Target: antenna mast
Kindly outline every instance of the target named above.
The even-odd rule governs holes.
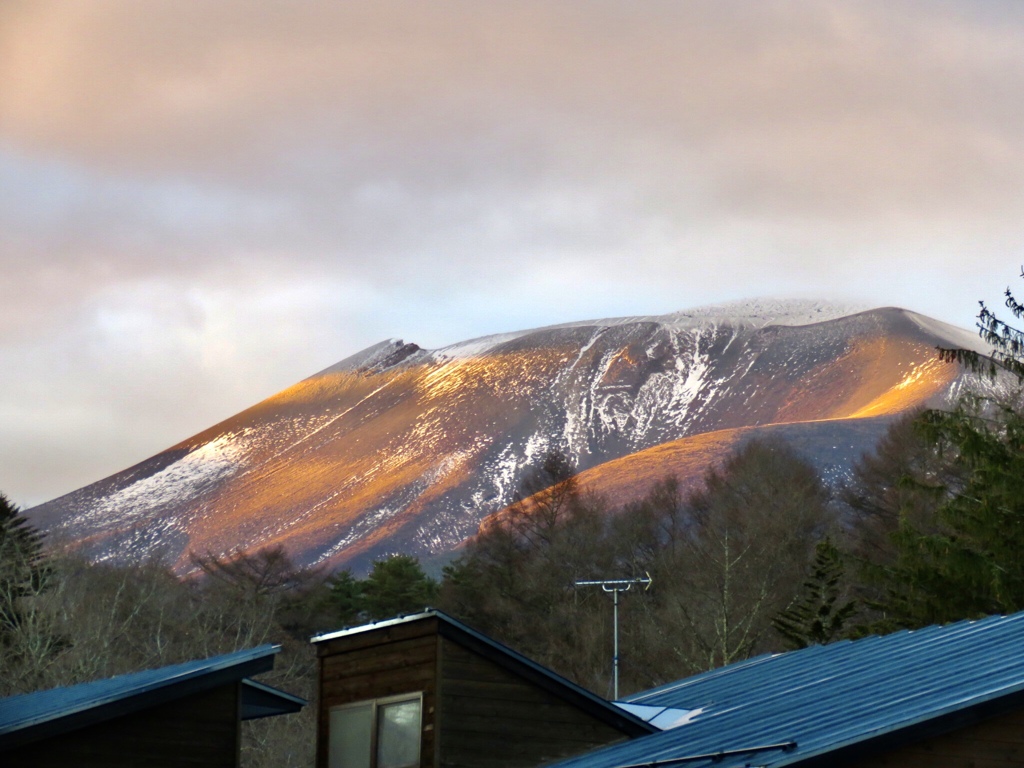
[[[618,609],[619,593],[629,591],[634,584],[645,584],[645,591],[650,588],[652,581],[650,574],[646,573],[645,577],[630,579],[606,580],[592,580],[576,581],[574,586],[600,586],[604,592],[612,594],[613,598],[613,700],[619,700],[619,652],[618,629]]]

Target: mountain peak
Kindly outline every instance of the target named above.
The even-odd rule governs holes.
[[[666,474],[694,483],[738,441],[774,428],[806,447],[828,477],[840,478],[883,431],[887,419],[946,397],[962,384],[962,369],[939,359],[934,348],[969,343],[971,334],[905,310],[889,308],[868,311],[817,301],[760,299],[697,308],[667,315],[587,321],[486,337],[428,351],[397,338],[380,342],[247,410],[127,470],[29,511],[40,529],[80,543],[83,554],[99,559],[145,558],[157,550],[178,558],[178,568],[189,568],[189,551],[222,553],[285,544],[297,563],[364,568],[384,553],[400,551],[426,558],[447,558],[486,516],[506,506],[549,449],[561,450],[582,469],[602,473],[603,490],[625,504]]]
[[[334,373],[371,372],[380,372],[399,363],[418,352],[422,351],[420,347],[413,343],[407,343],[400,339],[392,338],[378,343],[360,351],[316,374],[313,378]]]
[[[564,328],[595,327],[607,327],[641,323],[652,323],[678,329],[689,329],[709,325],[724,325],[757,329],[772,325],[795,326],[810,325],[837,319],[871,310],[867,305],[844,304],[819,300],[754,298],[697,307],[663,315],[628,316],[568,322],[537,329],[539,331]],[[521,336],[530,331],[501,335],[501,341]],[[473,340],[476,344],[493,338],[497,341],[499,336]]]
[[[770,325],[803,326],[837,319],[871,310],[867,305],[843,304],[817,300],[756,298],[697,307],[663,315],[627,316],[567,322],[528,330],[489,335],[460,342],[429,352],[436,359],[454,359],[471,357],[485,353],[505,343],[531,334],[562,329],[585,328],[606,328],[636,324],[654,324],[677,330],[686,330],[715,325],[739,328],[759,329]]]
[[[699,325],[707,321],[727,323],[734,326],[761,328],[771,325],[792,326],[805,326],[837,319],[870,310],[869,306],[831,302],[819,300],[756,298],[703,306],[666,315],[661,319],[677,326]]]

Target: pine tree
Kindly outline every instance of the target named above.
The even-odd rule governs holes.
[[[841,554],[829,536],[817,544],[810,577],[803,583],[803,591],[793,603],[773,620],[772,625],[793,650],[813,645],[823,645],[838,639],[842,634],[847,622],[857,610],[857,603],[853,600],[842,600],[845,571]]]
[[[1024,459],[1024,403],[1019,392],[1015,395],[1000,394],[997,386],[988,393],[968,392],[952,410],[926,410],[915,424],[944,470],[932,476],[936,497],[932,520],[913,519],[902,510],[891,536],[896,554],[886,562],[869,564],[868,572],[882,590],[874,605],[881,615],[873,628],[879,630],[919,626],[1024,609]],[[1006,371],[1024,380],[1024,333],[995,316],[982,302],[977,324],[981,337],[995,349],[991,357],[983,357],[971,350],[940,349],[943,359],[960,362],[994,377]],[[1024,318],[1024,308],[1007,288],[1005,304],[1016,318]]]
[[[417,558],[407,555],[396,555],[387,559],[375,561],[369,574],[362,584],[363,606],[367,616],[373,620],[389,618],[402,613],[407,613],[421,610],[434,602],[438,592],[438,583],[424,574]]]
[[[877,606],[884,614],[879,628],[923,626],[998,613],[1010,613],[1024,609],[1024,473],[1024,415],[1015,407],[969,398],[951,412],[930,411],[921,416],[920,427],[964,474],[963,482],[948,488],[936,511],[935,522],[929,531],[904,519],[893,536],[898,557],[880,570],[884,593]]]
[[[1000,318],[985,305],[984,301],[979,301],[980,309],[976,324],[981,338],[993,347],[993,353],[988,356],[979,355],[976,351],[959,348],[940,348],[940,358],[949,362],[960,362],[976,372],[984,371],[994,377],[1000,369],[1016,375],[1019,380],[1024,380],[1024,331],[1013,326]],[[1024,304],[1018,302],[1008,286],[1004,292],[1004,304],[1016,319],[1024,320]],[[1024,267],[1020,275],[1024,279]]]
[[[364,582],[354,577],[349,569],[345,569],[334,574],[329,581],[329,587],[330,591],[328,600],[332,617],[344,625],[351,625],[359,622],[365,612]]]
[[[15,505],[4,495],[0,493],[0,642],[6,642],[6,638],[20,627],[24,616],[21,601],[40,592],[45,586],[48,570],[44,554],[41,534],[33,528]]]

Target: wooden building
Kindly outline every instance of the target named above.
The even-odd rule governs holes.
[[[511,768],[535,765],[658,730],[640,719],[437,610],[313,637],[320,661],[317,748],[317,768]]]
[[[128,767],[176,768],[183,765],[205,768],[235,768],[240,762],[240,721],[299,711],[306,701],[248,678],[271,669],[279,646],[268,645],[225,655],[86,683],[0,699],[0,766],[7,768]]]

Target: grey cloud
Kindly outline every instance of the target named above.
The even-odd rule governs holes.
[[[34,22],[10,23],[9,54],[0,66],[5,82],[24,83],[0,99],[0,126],[30,146],[56,147],[116,167],[175,171],[244,184],[294,185],[312,195],[380,178],[398,178],[419,193],[469,186],[531,184],[551,173],[581,180],[625,172],[614,148],[632,134],[672,151],[663,156],[671,170],[679,154],[711,161],[702,171],[714,177],[717,161],[739,154],[741,168],[763,161],[763,176],[778,174],[770,159],[779,155],[809,174],[830,159],[855,182],[874,184],[891,168],[892,153],[931,169],[928,134],[919,149],[907,134],[944,132],[969,155],[1017,145],[1021,130],[1020,17],[1002,21],[1011,29],[927,10],[932,5],[851,3],[836,7],[814,3],[549,3],[518,3],[509,7],[477,3],[263,4],[259,15],[248,4],[106,3],[89,5],[42,3],[24,6]],[[62,46],[45,45],[54,27],[63,27]],[[963,144],[956,132],[980,133],[976,142]],[[607,155],[591,161],[603,144]]]
[[[517,211],[517,227],[503,233],[510,248],[559,236],[559,227],[542,215],[546,198],[607,195],[601,224],[565,218],[562,229],[621,248],[615,233],[649,217],[741,215],[820,216],[847,225],[895,208],[926,221],[954,212],[984,217],[1014,198],[1024,169],[1024,73],[1020,13],[999,25],[961,13],[928,13],[922,4],[726,3],[577,4],[521,3],[509,8],[478,4],[270,4],[258,15],[247,4],[107,3],[76,14],[60,3],[26,5],[25,22],[6,25],[37,45],[10,45],[0,71],[21,86],[0,97],[0,128],[29,151],[56,151],[113,174],[130,174],[162,206],[160,174],[169,173],[195,187],[196,211],[219,209],[202,188],[237,189],[245,204],[225,213],[205,241],[224,251],[225,241],[252,251],[285,243],[351,264],[385,255],[405,268],[407,259],[440,246],[469,266],[481,263],[473,248],[487,241],[497,210]],[[47,34],[72,38],[73,45],[44,45]],[[161,243],[192,233],[184,227],[161,235]],[[48,54],[40,65],[25,58],[42,46]],[[247,229],[236,224],[248,214],[262,223]],[[110,212],[86,218],[106,224]]]
[[[0,363],[14,374],[0,405],[3,455],[35,456],[17,442],[60,448],[76,481],[100,469],[89,455],[89,433],[117,468],[387,335],[435,346],[477,334],[596,316],[656,312],[761,293],[798,294],[903,304],[968,323],[974,299],[1017,272],[1024,199],[1024,7],[1019,2],[904,0],[835,3],[720,0],[625,2],[276,2],[144,0],[0,2]],[[0,466],[0,489],[33,475],[33,497],[54,486],[26,458]],[[177,415],[205,392],[193,422]],[[145,440],[131,425],[147,421]]]

